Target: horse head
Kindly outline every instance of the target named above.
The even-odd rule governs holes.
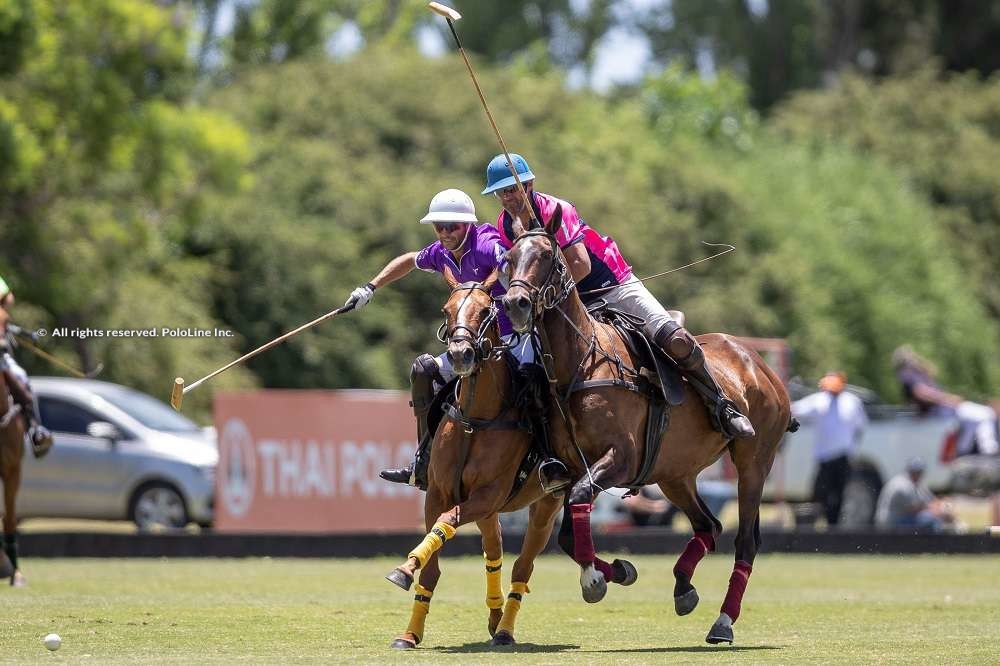
[[[499,344],[499,337],[497,321],[497,306],[490,292],[500,275],[495,271],[482,283],[459,283],[450,270],[445,268],[444,276],[452,291],[442,310],[446,317],[446,321],[441,330],[440,337],[447,345],[447,355],[456,374],[463,377],[468,376],[477,371],[480,362],[485,361]]]
[[[533,327],[535,319],[545,310],[556,306],[564,300],[572,288],[572,282],[555,234],[562,222],[562,206],[557,204],[552,217],[544,227],[535,227],[524,231],[519,219],[514,227],[519,232],[506,256],[511,276],[509,289],[503,300],[506,312],[515,330],[521,333],[527,332]]]

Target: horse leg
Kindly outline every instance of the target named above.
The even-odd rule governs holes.
[[[562,496],[547,495],[529,507],[529,523],[520,553],[513,566],[511,578],[511,587],[502,615],[502,619],[492,640],[492,645],[514,645],[514,625],[524,597],[529,591],[528,582],[533,571],[534,561],[547,545],[556,515],[562,502]]]
[[[568,496],[559,537],[560,547],[581,566],[581,587],[584,600],[591,604],[601,601],[607,593],[607,580],[623,585],[632,585],[637,579],[637,571],[629,561],[617,559],[610,564],[596,556],[592,535],[590,519],[594,499],[593,486],[613,486],[624,478],[627,469],[620,459],[616,458],[615,451],[611,447],[573,487]]]
[[[387,575],[385,579],[408,591],[412,583],[415,572],[425,564],[432,554],[441,548],[447,540],[453,537],[459,526],[481,520],[497,511],[502,504],[506,491],[502,483],[493,483],[474,490],[467,500],[439,514],[437,512],[444,507],[449,506],[446,495],[431,487],[425,500],[425,522],[429,529],[422,542],[408,554],[406,561]]]
[[[423,566],[420,572],[419,582],[416,586],[414,600],[408,625],[405,631],[391,642],[390,647],[398,649],[411,649],[420,643],[424,635],[425,623],[433,593],[440,577],[439,554],[434,550],[427,554],[422,553],[424,559],[420,561]],[[429,531],[429,536],[439,517],[445,501],[438,493],[428,493],[425,499],[425,524]],[[408,591],[416,568],[407,570],[395,569],[386,578]],[[408,557],[407,564],[414,558],[412,552]],[[423,544],[429,540],[425,537]]]
[[[760,546],[759,509],[764,485],[771,460],[760,461],[760,456],[755,458],[751,447],[754,440],[742,440],[741,445],[750,443],[750,447],[733,447],[733,456],[738,472],[738,489],[739,523],[735,543],[735,561],[726,596],[721,607],[719,616],[706,637],[706,642],[713,644],[724,642],[733,643],[733,624],[740,616],[741,604],[752,569],[752,565]]]
[[[663,483],[659,484],[665,496],[687,516],[694,531],[694,535],[689,541],[673,569],[675,580],[674,594],[675,612],[680,616],[687,615],[695,609],[699,601],[697,591],[691,582],[697,565],[706,554],[715,550],[715,541],[721,530],[721,525],[697,493],[695,480],[691,478],[675,483]]]
[[[498,513],[476,522],[481,532],[486,575],[486,605],[489,610],[488,631],[493,637],[501,620],[504,600],[502,588],[502,538]]]
[[[10,575],[10,585],[14,587],[23,587],[27,582],[19,568],[17,535],[16,528],[16,497],[21,481],[21,474],[20,463],[9,468],[10,472],[4,480],[4,494],[5,510],[3,520],[3,550],[10,563],[12,571]]]
[[[428,531],[421,543],[409,553],[405,562],[391,571],[385,578],[406,591],[410,590],[415,572],[426,564],[434,553],[442,547],[446,541],[454,536],[458,523],[459,506],[454,506],[447,511],[441,511],[449,505],[445,497],[431,488],[427,493],[425,500],[425,524]]]
[[[419,581],[415,587],[414,603],[411,609],[411,616],[406,630],[391,643],[390,647],[397,649],[411,649],[416,647],[423,639],[425,632],[425,623],[429,610],[432,595],[440,578],[439,553],[435,552],[431,555],[426,564],[420,571]]]

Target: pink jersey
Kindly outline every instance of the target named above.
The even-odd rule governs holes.
[[[544,224],[551,220],[557,205],[562,206],[562,223],[555,235],[562,249],[582,242],[587,250],[591,263],[591,273],[577,285],[581,292],[624,283],[632,277],[632,268],[625,260],[613,239],[601,235],[590,227],[580,218],[575,206],[568,202],[536,191],[531,194],[536,217]],[[496,223],[504,246],[510,249],[514,236],[511,216],[502,209]]]

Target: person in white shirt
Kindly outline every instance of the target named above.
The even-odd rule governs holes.
[[[855,394],[846,391],[846,375],[842,372],[828,372],[819,382],[820,391],[794,402],[792,406],[792,414],[801,421],[816,423],[814,457],[818,464],[813,501],[821,506],[828,524],[832,526],[838,525],[844,491],[850,476],[850,459],[863,434],[867,419],[862,402]]]

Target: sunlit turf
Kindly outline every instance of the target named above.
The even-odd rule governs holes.
[[[398,562],[387,558],[327,560],[286,559],[54,560],[22,558],[29,588],[0,588],[0,663],[232,663],[237,661],[314,663],[441,662],[588,664],[680,663],[1000,663],[1000,636],[995,619],[1000,615],[1000,558],[945,556],[888,557],[763,555],[756,561],[733,646],[706,646],[703,638],[717,614],[733,562],[730,555],[711,555],[702,562],[695,579],[703,602],[691,615],[680,619],[673,614],[671,568],[674,557],[633,557],[641,576],[632,588],[612,586],[605,601],[590,606],[580,599],[576,567],[566,558],[548,555],[539,560],[515,631],[519,644],[513,648],[488,648],[481,558],[444,558],[443,575],[433,601],[424,643],[414,652],[390,651],[388,642],[406,627],[412,597],[381,578]],[[41,640],[49,631],[62,635],[62,649],[49,654]],[[506,557],[504,578],[507,582],[513,557]]]

